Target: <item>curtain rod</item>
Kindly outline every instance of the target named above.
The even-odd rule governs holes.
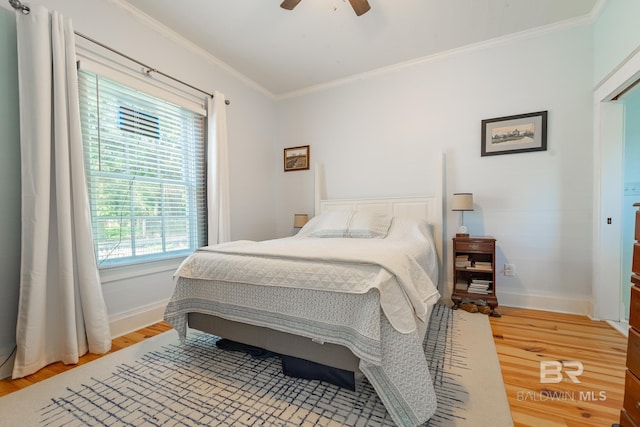
[[[135,63],[142,66],[147,74],[156,73],[175,82],[179,83],[190,88],[213,98],[214,94],[208,92],[176,78],[147,65],[119,51],[93,39],[77,31],[74,31],[75,35],[85,39]],[[30,8],[27,6],[22,4],[20,0],[9,0],[10,5],[15,9],[26,15],[30,13]],[[230,100],[226,99],[225,102],[226,105],[230,105]]]
[[[77,31],[73,31],[76,35],[89,41],[104,48],[133,62],[145,68],[145,72],[149,74],[153,72],[197,91],[209,96],[213,98],[215,95],[176,78],[147,65],[146,64],[131,57],[121,52],[91,38]],[[225,100],[225,104],[228,105],[230,104],[230,100]]]

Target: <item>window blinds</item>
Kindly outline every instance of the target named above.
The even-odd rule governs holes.
[[[188,254],[203,244],[206,233],[205,158],[204,134],[205,120],[202,115],[87,71],[78,71],[82,128],[94,239],[99,266],[118,265]]]

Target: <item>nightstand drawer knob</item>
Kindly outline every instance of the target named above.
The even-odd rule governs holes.
[[[640,411],[640,401],[637,401],[635,405],[637,410],[638,408]]]

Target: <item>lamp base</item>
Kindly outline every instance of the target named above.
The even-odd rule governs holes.
[[[468,238],[469,236],[469,234],[467,233],[456,233],[456,237],[459,238]]]

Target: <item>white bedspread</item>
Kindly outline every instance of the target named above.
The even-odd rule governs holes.
[[[174,294],[165,311],[165,320],[177,330],[182,339],[187,334],[187,313],[197,312],[304,336],[319,341],[344,345],[360,358],[360,368],[376,390],[395,422],[402,426],[415,426],[425,422],[436,410],[436,397],[416,326],[418,321],[428,321],[429,308],[440,298],[437,289],[437,254],[427,224],[421,221],[407,221],[394,219],[386,239],[310,238],[303,232],[294,237],[260,242],[243,241],[202,248],[185,260],[176,273],[178,280]]]
[[[301,234],[293,237],[259,242],[241,241],[201,248],[184,262],[176,272],[177,277],[321,290],[348,293],[365,293],[374,288],[380,292],[380,303],[387,318],[395,329],[403,333],[416,331],[416,321],[425,321],[428,307],[436,302],[441,297],[434,283],[437,283],[437,256],[432,238],[426,223],[422,222],[395,219],[386,239],[312,238]]]

